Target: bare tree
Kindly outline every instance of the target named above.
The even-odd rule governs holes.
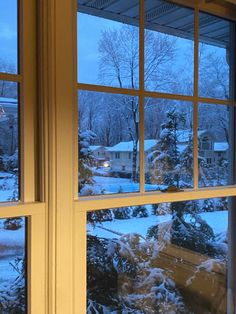
[[[139,29],[131,25],[123,25],[118,29],[110,29],[103,32],[99,42],[100,64],[100,68],[99,77],[103,84],[126,88],[136,89],[139,85]],[[174,57],[175,51],[174,40],[165,35],[148,31],[145,31],[145,84],[147,88],[149,86],[155,89],[160,86],[169,85],[171,82],[171,77],[163,66]],[[123,115],[127,125],[129,137],[133,144],[132,178],[135,182],[137,178],[137,162],[138,152],[139,130],[139,105],[137,97],[120,97],[118,106],[121,115]],[[124,111],[121,111],[122,107]]]

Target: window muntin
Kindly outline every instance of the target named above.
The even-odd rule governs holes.
[[[87,310],[89,314],[95,311],[111,312],[133,311],[137,313],[184,313],[188,312],[201,313],[208,311],[213,313],[219,310],[223,313],[227,313],[227,300],[228,220],[229,202],[227,198],[218,198],[192,201],[135,206],[95,211],[88,211],[87,216]]]
[[[8,1],[0,1],[0,31],[1,29],[0,36],[0,72],[14,74],[18,73],[18,0],[10,0]]]

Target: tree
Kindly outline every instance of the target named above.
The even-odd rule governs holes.
[[[99,42],[100,64],[100,68],[99,75],[101,82],[107,85],[114,85],[123,88],[127,87],[133,89],[138,88],[139,82],[139,29],[131,25],[122,25],[120,28],[107,30],[103,32]],[[165,85],[170,85],[170,75],[166,75],[166,71],[163,71],[163,67],[168,61],[172,59],[175,53],[174,40],[162,34],[146,31],[145,38],[145,83],[146,87],[151,86],[155,88]],[[127,124],[129,137],[133,144],[132,177],[133,181],[137,181],[137,164],[138,152],[139,130],[139,106],[137,97],[121,97],[119,108],[121,115],[122,113],[121,109],[125,107],[124,117]]]
[[[150,155],[149,153],[149,157],[152,161],[151,172],[151,183],[164,184],[168,186],[175,186],[179,187],[180,175],[180,154],[178,148],[178,131],[185,121],[184,115],[177,111],[176,107],[173,108],[167,111],[166,115],[167,121],[162,124],[162,130],[160,134],[160,137],[156,145],[156,147]]]
[[[147,206],[139,205],[141,206],[137,206],[133,208],[133,211],[132,216],[135,217],[140,218],[144,218],[150,216],[148,215],[148,211],[146,207]]]
[[[92,185],[93,183],[93,176],[92,169],[91,169],[93,165],[94,159],[91,152],[89,148],[89,144],[91,140],[92,140],[97,136],[91,131],[79,131],[79,166],[78,164],[79,170],[79,189],[80,193],[81,191],[85,186],[86,185]]]
[[[150,313],[174,313],[185,314],[189,312],[185,305],[181,296],[173,281],[165,270],[151,266],[152,262],[152,256],[156,256],[155,249],[155,243],[148,241],[137,234],[122,235],[117,239],[105,239],[88,235],[87,240],[87,265],[88,273],[87,278],[88,294],[87,313],[135,313],[139,314]]]
[[[198,202],[194,201],[188,201],[184,202],[174,202],[169,204],[170,208],[172,217],[171,222],[164,223],[162,228],[161,224],[152,226],[148,229],[147,234],[148,239],[153,239],[161,241],[160,236],[165,233],[164,239],[169,239],[169,242],[181,247],[198,252],[199,253],[214,257],[217,256],[217,250],[214,245],[215,237],[214,233],[212,229],[207,223],[207,222],[200,217],[199,212],[199,206]],[[167,238],[166,233],[170,233]]]

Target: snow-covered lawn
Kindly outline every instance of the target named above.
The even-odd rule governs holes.
[[[100,224],[97,223],[95,227],[90,224],[87,225],[87,229],[90,234],[101,237],[106,238],[117,238],[120,236],[113,233],[100,228],[100,226],[122,234],[133,233],[137,233],[145,237],[147,232],[148,228],[154,225],[162,223],[171,219],[171,215],[167,214],[167,215],[158,216],[152,215],[146,218],[135,218],[119,220],[118,219],[111,221],[107,221]],[[215,234],[215,235],[226,232],[228,228],[228,211],[218,211],[214,212],[210,212],[199,214],[212,228]]]
[[[22,258],[24,253],[25,233],[25,228],[23,227],[17,230],[12,231],[12,230],[4,230],[2,224],[0,224],[0,291],[2,290],[1,286],[5,284],[6,282],[14,280],[18,275],[11,265],[17,257]]]
[[[138,183],[134,183],[131,179],[100,176],[94,176],[93,178],[95,182],[93,186],[91,187],[96,191],[101,191],[103,190],[105,194],[111,194],[121,192],[138,192],[140,188]],[[157,185],[145,184],[145,190],[148,191],[158,190],[161,187]]]
[[[13,197],[17,187],[16,186],[16,181],[17,179],[15,175],[10,173],[0,171],[0,202],[5,202],[11,200]]]

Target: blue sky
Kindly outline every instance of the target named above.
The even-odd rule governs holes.
[[[6,0],[8,1],[1,0],[0,3],[0,54],[0,58],[8,63],[13,64],[16,68],[17,66],[17,0]]]
[[[118,28],[122,25],[121,23],[98,17],[81,13],[77,13],[77,27],[78,25],[77,39],[79,44],[78,47],[78,56],[81,56],[78,59],[78,68],[80,68],[80,76],[79,81],[85,83],[90,83],[97,84],[98,64],[98,42],[101,35],[102,31],[110,29]]]

